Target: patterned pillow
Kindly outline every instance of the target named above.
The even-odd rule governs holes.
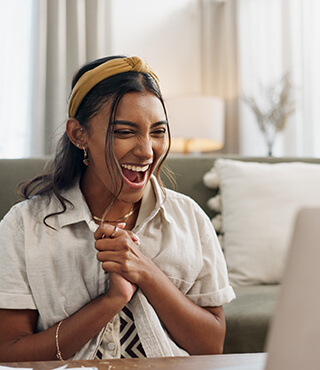
[[[222,208],[220,192],[219,190],[220,180],[218,173],[214,167],[210,171],[205,174],[203,180],[205,185],[209,188],[217,190],[218,188],[218,191],[215,196],[211,197],[207,202],[207,205],[209,209],[215,212],[215,216],[211,220],[219,239],[222,249],[224,249],[223,232],[222,215],[221,217]]]

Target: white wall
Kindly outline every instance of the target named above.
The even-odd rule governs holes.
[[[182,93],[200,93],[201,81],[200,75],[201,71],[200,65],[201,61],[200,54],[200,15],[197,0],[112,0],[111,12],[112,16],[111,54],[123,54],[131,56],[136,55],[147,61],[156,72],[160,79],[163,95],[167,96]]]

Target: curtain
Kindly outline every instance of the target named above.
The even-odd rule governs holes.
[[[110,54],[111,40],[110,0],[35,0],[35,25],[34,32],[33,93],[33,100],[32,113],[33,117],[30,154],[33,156],[47,154],[53,149],[56,140],[64,129],[67,111],[66,107],[71,85],[71,80],[78,67],[94,59]]]
[[[30,150],[26,140],[30,137],[31,114],[30,108],[32,99],[30,92],[32,85],[31,71],[32,51],[29,46],[31,44],[32,32],[33,10],[31,0],[17,0],[13,1],[4,1],[0,2],[0,48],[1,52],[0,63],[0,87],[0,157],[20,157]]]
[[[239,93],[238,78],[237,51],[237,28],[236,19],[237,4],[236,0],[201,0],[201,47],[202,69],[202,92],[223,98],[225,102],[225,144],[221,152],[228,153],[238,153],[239,149],[238,114],[238,97]]]
[[[293,87],[292,96],[295,102],[295,112],[288,119],[284,130],[277,137],[274,148],[274,155],[299,156],[320,156],[320,111],[319,107],[320,93],[320,73],[319,69],[320,61],[320,26],[319,22],[320,10],[320,2],[316,0],[238,0],[237,32],[238,36],[238,66],[240,86],[240,106],[239,113],[240,153],[247,155],[265,155],[267,150],[253,113],[241,98],[245,96],[259,96],[261,86],[266,87],[275,85],[285,73],[289,73]]]
[[[280,156],[320,156],[320,73],[320,22],[320,1],[313,0],[200,0],[202,17],[201,23],[202,61],[202,87],[204,93],[213,94],[224,98],[226,102],[226,135],[224,152],[253,156],[267,154],[267,147],[253,112],[245,102],[245,97],[251,96],[261,98],[262,90],[276,85],[284,75],[288,74],[293,88],[291,92],[295,107],[294,113],[289,116],[284,130],[277,135],[272,154]]]

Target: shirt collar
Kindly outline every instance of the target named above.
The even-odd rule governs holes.
[[[62,192],[61,195],[73,204],[66,203],[67,209],[64,213],[58,215],[58,223],[60,228],[69,225],[81,222],[86,222],[91,230],[95,231],[96,227],[93,227],[94,221],[92,220],[92,216],[88,206],[82,193],[80,187],[80,183],[78,180],[73,187],[69,189]]]
[[[156,214],[161,210],[165,219],[169,222],[164,206],[165,199],[165,195],[162,190],[155,176],[152,175],[146,187],[142,200],[138,216],[135,227],[134,226],[134,231],[137,231],[145,224],[150,220],[155,217]]]
[[[61,195],[73,204],[66,203],[67,209],[64,213],[57,215],[58,219],[58,224],[61,229],[62,227],[80,222],[86,222],[94,233],[98,226],[93,220],[90,210],[80,189],[80,183],[78,180],[73,187],[62,192]],[[154,217],[161,209],[166,220],[169,221],[164,208],[165,196],[155,176],[152,175],[146,187],[142,200],[137,220],[134,229],[138,229],[145,223]]]

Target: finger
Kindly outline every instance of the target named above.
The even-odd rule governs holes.
[[[95,245],[96,250],[101,251],[107,251],[116,250],[116,248],[115,243],[111,240],[113,239],[107,238],[107,243],[104,238],[96,240]]]
[[[139,236],[134,233],[130,231],[128,231],[128,233],[133,241],[135,242],[135,244],[139,246],[140,244],[140,240]]]
[[[94,238],[97,240],[107,237],[112,234],[114,228],[113,225],[107,224],[103,224],[103,225],[98,227],[94,234]]]
[[[97,260],[101,262],[113,262],[120,263],[121,261],[121,259],[116,251],[107,251],[103,250],[105,251],[99,251],[97,254]]]
[[[107,272],[113,272],[117,273],[128,280],[130,281],[132,280],[128,279],[128,274],[130,269],[129,266],[131,264],[127,263],[123,264],[116,261],[105,261],[101,263],[102,269]]]
[[[120,270],[121,270],[119,263],[112,261],[104,261],[106,262],[102,262],[101,267],[102,265],[102,269],[106,272],[112,273],[116,273],[120,274]]]
[[[110,237],[114,231],[115,230],[115,226],[107,223],[102,224],[104,225],[99,226],[95,233],[94,232],[94,237],[96,240]],[[124,229],[126,225],[126,223],[120,223],[116,225],[119,229]]]
[[[133,235],[132,234],[133,238],[133,240],[139,247],[140,243],[140,239],[137,234],[132,233]]]
[[[123,231],[118,228],[113,227],[113,231],[114,235],[112,235],[112,232],[108,237],[103,234],[101,238],[96,240],[95,243],[95,248],[99,251],[106,251],[127,250],[127,251],[131,249],[133,245],[131,244],[134,243],[137,245],[136,237],[134,241],[132,236],[127,230]]]

